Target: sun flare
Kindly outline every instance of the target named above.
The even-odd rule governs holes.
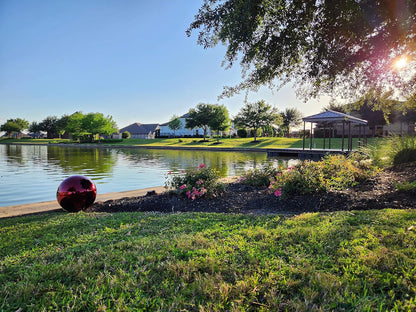
[[[393,63],[393,67],[397,70],[401,70],[405,68],[406,67],[408,63],[408,59],[407,56],[401,56],[397,58],[396,58]]]

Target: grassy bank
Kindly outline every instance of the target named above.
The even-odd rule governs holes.
[[[386,310],[409,311],[416,309],[416,211],[406,210],[340,212],[327,214],[305,214],[292,217],[231,215],[221,214],[161,214],[139,213],[101,214],[76,214],[54,213],[0,220],[0,310],[9,311],[97,311],[179,310],[204,311],[228,310],[235,311],[275,311],[279,310],[298,311],[339,310],[352,311],[382,311]]]
[[[154,139],[150,140],[142,139],[126,139],[121,141],[117,140],[106,140],[102,144],[118,146],[133,146],[158,147],[162,146],[173,147],[194,147],[217,148],[298,148],[302,148],[303,144],[303,139],[299,138],[259,138],[258,142],[254,143],[252,138],[221,138],[219,145],[216,139],[210,139],[209,141],[205,142],[198,138],[167,138],[163,139]],[[68,140],[63,140],[55,139],[51,140],[41,139],[22,139],[18,140],[14,139],[0,139],[0,143],[36,144],[61,143],[72,143]],[[342,145],[342,139],[338,138],[334,139],[331,139],[331,148],[340,149]],[[323,148],[323,139],[318,138],[313,140],[313,148]],[[369,144],[380,141],[380,139],[374,138],[369,138],[368,141]],[[354,138],[352,147],[357,148],[358,144],[358,140]],[[348,143],[346,138],[343,146],[347,150]],[[309,148],[309,140],[305,140],[306,147]],[[327,138],[325,147],[328,149],[329,145],[328,139]]]

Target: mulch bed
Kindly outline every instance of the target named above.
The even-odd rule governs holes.
[[[286,199],[280,199],[276,197],[267,189],[257,188],[234,182],[227,183],[226,190],[222,195],[215,198],[199,198],[192,200],[178,196],[172,192],[167,192],[139,197],[125,198],[101,202],[97,202],[85,211],[90,212],[111,212],[156,211],[165,213],[186,212],[206,212],[229,213],[260,214],[296,214],[306,212],[379,209],[387,208],[400,209],[416,209],[416,191],[398,191],[395,183],[411,182],[416,180],[416,163],[411,163],[385,169],[374,177],[369,180],[354,187],[344,190],[312,195],[296,196]]]

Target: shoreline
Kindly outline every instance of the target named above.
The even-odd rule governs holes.
[[[52,201],[48,201],[17,205],[0,207],[0,219],[5,218],[15,217],[46,212],[61,211],[63,212],[66,211],[61,208],[56,200]],[[103,202],[110,200],[116,200],[129,197],[137,197],[146,195],[150,191],[154,191],[159,194],[167,190],[162,186],[155,186],[157,187],[152,187],[127,191],[105,193],[101,194],[97,194],[97,197],[94,203]]]
[[[273,148],[249,147],[245,148],[233,147],[214,147],[186,146],[166,146],[158,145],[154,146],[144,145],[126,145],[104,144],[93,144],[87,143],[83,144],[71,143],[29,143],[11,142],[13,143],[5,142],[0,142],[0,144],[6,145],[39,146],[57,146],[61,147],[100,148],[137,148],[146,149],[185,150],[198,150],[215,151],[248,152],[266,152],[269,150],[280,150],[286,148]]]

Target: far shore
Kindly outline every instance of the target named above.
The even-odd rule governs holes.
[[[214,138],[204,141],[200,138],[167,138],[145,139],[106,140],[101,143],[78,143],[63,139],[0,139],[0,144],[23,145],[36,145],[68,147],[103,148],[132,148],[153,149],[176,150],[195,150],[214,151],[237,152],[270,152],[286,150],[301,150],[305,146],[305,150],[341,150],[343,145],[341,138],[332,138],[331,141],[327,138],[314,138],[311,143],[309,138],[305,139],[305,145],[302,138],[264,137],[259,137],[255,143],[252,137],[250,138],[222,138],[219,142]],[[375,138],[368,138],[368,144],[376,143],[383,139]],[[357,138],[354,138],[353,149],[357,149],[359,144]],[[347,149],[347,139],[344,142],[344,149]]]

